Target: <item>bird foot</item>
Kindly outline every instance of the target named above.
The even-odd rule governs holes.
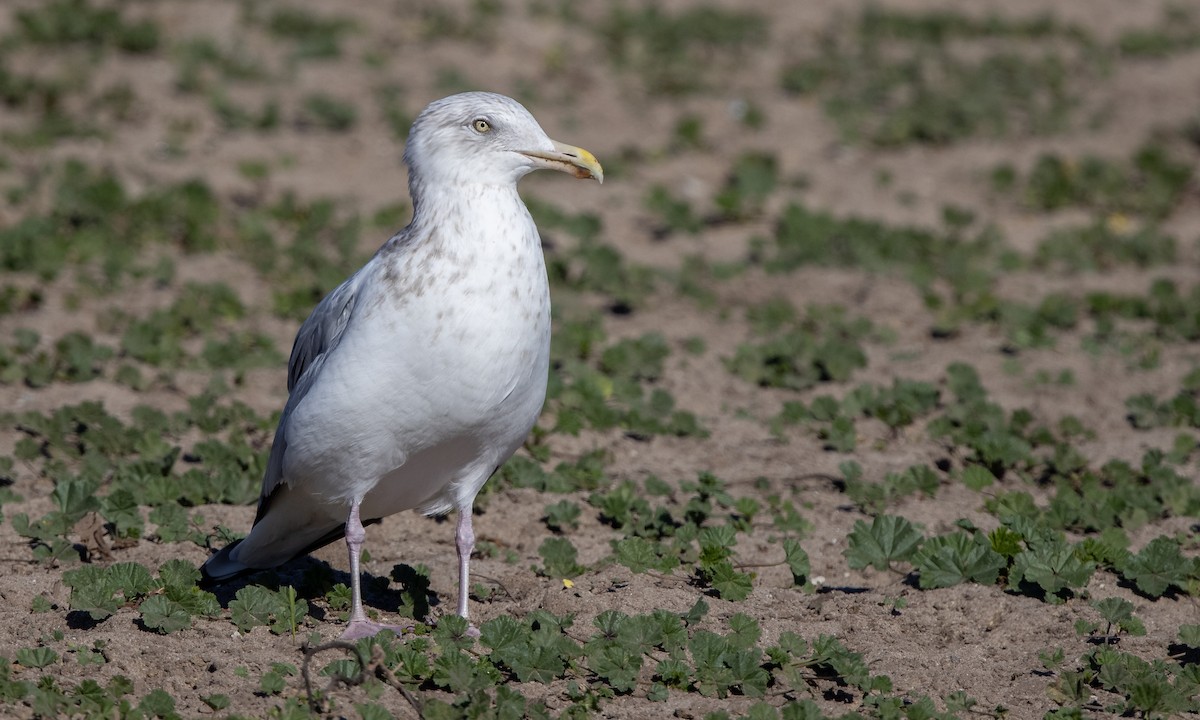
[[[341,635],[339,639],[351,641],[373,636],[384,630],[391,630],[398,638],[412,635],[415,626],[394,625],[375,622],[370,620],[359,619],[351,620]]]

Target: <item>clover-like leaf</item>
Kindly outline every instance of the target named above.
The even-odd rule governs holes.
[[[42,647],[36,648],[21,648],[16,651],[15,658],[16,662],[26,667],[39,669],[47,667],[58,661],[59,655],[52,648]]]
[[[982,466],[978,465],[969,465],[963,469],[961,476],[962,482],[970,489],[979,491],[991,485],[995,482],[995,476],[988,470]]]
[[[520,650],[504,653],[504,662],[510,667],[521,682],[539,682],[543,684],[549,684],[563,676],[566,665],[558,646],[534,643]]]
[[[745,649],[729,653],[725,656],[724,661],[729,669],[733,685],[737,686],[743,694],[749,697],[764,697],[771,676],[762,666],[761,651],[754,649]]]
[[[175,699],[163,689],[154,689],[147,694],[138,705],[138,709],[145,715],[152,717],[163,718],[173,717],[175,713],[176,703]]]
[[[587,666],[600,677],[608,682],[617,693],[630,693],[634,688],[643,663],[643,655],[617,643],[603,642],[587,649]]]
[[[785,538],[782,543],[785,553],[785,561],[791,572],[794,585],[802,586],[806,584],[811,571],[809,556],[801,546],[799,540],[792,538]]]
[[[115,563],[107,569],[106,574],[115,589],[120,590],[128,600],[147,594],[157,586],[149,570],[139,563],[133,562]]]
[[[920,574],[919,583],[922,589],[950,587],[969,580],[988,585],[995,583],[999,570],[1008,565],[1003,556],[993,550],[983,535],[970,536],[959,531],[950,535],[933,537],[926,541],[912,559]]]
[[[112,615],[123,603],[115,598],[117,586],[103,569],[93,565],[89,565],[63,574],[63,581],[71,587],[70,606],[72,610],[87,612],[93,620],[100,621]]]
[[[749,595],[752,589],[751,576],[737,571],[727,559],[715,564],[710,571],[704,574],[712,588],[724,599],[737,602],[744,599]]]
[[[1161,597],[1171,586],[1184,587],[1190,574],[1196,572],[1197,561],[1182,556],[1178,542],[1168,537],[1160,536],[1151,541],[1141,552],[1129,556],[1119,569],[1122,575],[1135,583],[1139,591],[1151,597]]]
[[[1178,636],[1181,643],[1189,647],[1200,649],[1200,624],[1186,624],[1180,626],[1178,630]]]
[[[1092,607],[1098,610],[1109,626],[1109,632],[1114,625],[1120,630],[1134,636],[1141,636],[1146,634],[1145,627],[1141,620],[1133,616],[1133,604],[1122,598],[1110,597],[1091,602]]]
[[[481,624],[480,629],[480,643],[496,652],[504,652],[527,645],[530,640],[530,629],[512,617],[506,616],[500,616]]]
[[[142,602],[140,608],[143,622],[147,628],[166,634],[179,630],[190,627],[192,622],[190,614],[178,603],[162,595],[154,595]]]
[[[443,653],[437,657],[433,664],[431,679],[435,685],[455,693],[467,692],[480,687],[484,687],[491,684],[491,680],[486,673],[480,672],[479,663],[464,652],[455,650]]]
[[[679,564],[678,556],[667,546],[662,543],[655,543],[645,538],[635,536],[613,541],[614,557],[619,564],[623,565],[635,573],[642,573],[648,570],[656,570],[662,572],[668,572]]]
[[[200,615],[208,617],[217,617],[221,611],[221,606],[215,595],[196,586],[167,585],[164,590],[164,596],[181,607],[186,612],[190,615]]]
[[[885,570],[894,562],[910,560],[922,540],[922,535],[910,521],[901,517],[886,515],[881,515],[874,518],[871,525],[867,526],[863,521],[856,521],[854,528],[848,537],[848,546],[844,553],[851,568],[858,569],[871,566],[878,570]]]
[[[1083,587],[1087,583],[1095,569],[1095,563],[1080,561],[1069,546],[1047,544],[1018,554],[1014,559],[1009,578],[1009,589],[1019,589],[1022,580],[1035,584],[1041,588],[1049,602],[1056,602],[1056,595],[1065,589]]]
[[[229,604],[231,619],[241,632],[246,632],[257,626],[270,624],[272,615],[280,612],[282,608],[277,595],[269,589],[254,585],[249,585],[237,591],[234,599]]]
[[[307,601],[298,598],[295,588],[289,585],[281,588],[276,593],[278,600],[278,608],[269,627],[273,634],[282,634],[286,631],[294,636],[296,630],[308,611]]]
[[[556,578],[573,578],[587,569],[576,561],[578,552],[570,540],[564,537],[549,537],[544,540],[539,548],[539,552],[545,564],[544,571],[546,575]]]
[[[161,565],[158,569],[158,575],[164,587],[187,587],[194,586],[201,578],[201,572],[190,563],[179,558],[175,558]]]
[[[757,620],[744,613],[736,613],[729,619],[730,634],[726,637],[732,646],[742,650],[747,650],[755,646],[761,636],[761,628]]]

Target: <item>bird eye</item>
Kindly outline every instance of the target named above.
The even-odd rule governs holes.
[[[481,118],[474,120],[473,127],[475,131],[481,134],[489,132],[492,128],[491,124],[486,119]]]

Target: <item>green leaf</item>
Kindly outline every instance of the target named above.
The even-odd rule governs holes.
[[[697,669],[709,668],[719,666],[723,655],[732,649],[726,639],[710,631],[700,630],[693,634],[688,646]]]
[[[747,574],[736,571],[727,559],[715,564],[711,570],[705,574],[710,585],[717,591],[721,598],[737,602],[744,599],[750,594],[752,588],[751,577]]]
[[[77,702],[81,710],[98,713],[112,712],[116,705],[106,689],[93,679],[85,679],[73,690],[73,700]]]
[[[674,653],[683,649],[686,644],[688,637],[687,631],[680,616],[662,609],[656,609],[648,616],[647,625],[652,624],[654,628],[645,630],[646,637],[642,641],[646,644],[653,644],[669,653]]]
[[[643,658],[642,654],[631,651],[622,645],[610,642],[603,642],[597,647],[590,648],[587,652],[587,662],[589,668],[608,683],[617,693],[629,693],[634,689],[642,666]]]
[[[1007,527],[1002,525],[998,527],[988,534],[988,540],[993,550],[1006,558],[1013,557],[1022,551],[1021,535]]]
[[[762,666],[762,653],[756,648],[740,650],[725,654],[724,661],[730,671],[732,684],[740,688],[741,693],[749,697],[764,697],[771,676]]]
[[[730,688],[736,681],[731,671],[724,661],[727,655],[736,652],[723,637],[707,631],[697,631],[689,644],[695,666],[695,687],[705,697],[724,697]]]
[[[343,583],[337,583],[326,593],[326,601],[333,610],[345,610],[349,608],[352,600],[351,588]],[[455,616],[446,616],[450,618]]]
[[[1134,607],[1132,603],[1121,598],[1111,597],[1093,601],[1091,604],[1101,615],[1109,625],[1109,630],[1113,626],[1133,636],[1143,636],[1146,632],[1144,625],[1141,620],[1133,616],[1132,612]]]
[[[846,649],[836,637],[822,635],[812,642],[812,665],[816,667],[826,667],[847,684],[859,688],[865,688],[871,685],[872,681],[868,668],[861,654]]]
[[[1000,569],[1007,565],[1006,560],[991,548],[986,538],[981,535],[970,536],[960,531],[946,536],[938,536],[928,539],[914,556],[913,561],[920,574],[919,582],[921,589],[950,587],[969,580],[986,585],[995,584]]]
[[[1093,563],[1080,561],[1069,546],[1048,544],[1018,554],[1014,559],[1009,578],[1009,589],[1019,590],[1022,581],[1033,583],[1041,588],[1049,602],[1056,602],[1056,595],[1065,589],[1084,587],[1096,568]]]
[[[466,649],[474,644],[474,639],[468,635],[470,624],[466,619],[454,614],[450,614],[439,618],[432,634],[444,651],[448,648]]]
[[[888,569],[893,562],[906,561],[912,557],[921,541],[922,535],[907,519],[888,515],[875,516],[869,528],[862,520],[857,521],[848,538],[848,546],[844,553],[851,567],[857,569],[871,566],[878,570]]]
[[[251,585],[242,588],[235,593],[235,598],[229,604],[232,622],[244,633],[257,626],[270,624],[272,615],[280,612],[282,608],[276,593],[257,585]]]
[[[155,689],[148,693],[137,706],[141,711],[153,717],[163,718],[167,718],[175,714],[175,701],[173,697],[161,689]]]
[[[15,658],[16,662],[25,667],[39,669],[47,667],[57,662],[59,655],[51,649],[46,647],[39,647],[35,648],[21,648],[16,651]]]
[[[1123,565],[1118,569],[1125,578],[1134,582],[1140,592],[1155,598],[1164,595],[1171,586],[1182,588],[1186,586],[1188,576],[1195,572],[1196,561],[1182,557],[1178,543],[1169,537],[1161,536],[1153,540],[1139,553],[1129,556]]]
[[[750,616],[743,613],[736,613],[728,620],[731,632],[726,638],[732,646],[741,650],[747,650],[755,646],[761,636],[761,629],[758,622]]]
[[[961,477],[963,483],[971,490],[980,491],[994,483],[995,478],[991,472],[982,466],[978,465],[970,465],[963,469]]]
[[[154,507],[150,512],[148,518],[150,522],[156,525],[154,536],[158,541],[166,543],[188,539],[190,530],[188,523],[188,514],[182,506],[175,504],[165,504]]]
[[[282,634],[286,631],[293,636],[308,611],[307,601],[298,598],[295,588],[289,585],[282,587],[277,591],[278,609],[270,625],[271,632],[275,634]]]
[[[1192,648],[1196,648],[1200,649],[1200,624],[1186,624],[1180,626],[1178,632],[1179,639],[1182,644]]]
[[[393,716],[386,708],[374,703],[355,703],[354,707],[362,720],[393,720]]]
[[[681,660],[676,658],[668,658],[659,661],[655,669],[655,677],[659,678],[665,686],[680,689],[687,686],[689,675],[689,666]]]
[[[579,505],[567,499],[545,506],[545,521],[548,528],[556,532],[561,532],[578,527],[578,522],[581,512]]]
[[[1133,604],[1128,601],[1121,598],[1114,597],[1111,597],[1100,600],[1095,600],[1091,602],[1092,607],[1098,610],[1103,618],[1111,624],[1117,624],[1121,621],[1132,617]]]
[[[821,720],[826,717],[819,707],[812,700],[806,699],[797,701],[793,700],[784,705],[781,711],[781,716],[782,720]]]
[[[707,614],[709,610],[709,605],[705,602],[703,598],[699,598],[694,604],[686,613],[682,615],[682,619],[686,625],[690,627],[694,626],[700,622]]]
[[[286,681],[282,674],[275,671],[268,671],[261,676],[260,683],[260,688],[263,693],[270,695],[274,695],[283,691],[286,687]],[[348,676],[352,677],[356,674],[352,671]],[[348,663],[353,661],[344,661]]]
[[[189,615],[202,615],[208,617],[217,617],[221,612],[221,605],[213,593],[205,591],[194,585],[190,586],[170,585],[165,588],[165,597],[177,604]]]
[[[95,484],[89,481],[73,479],[58,480],[52,495],[57,502],[59,511],[72,523],[88,512],[100,510],[101,506],[100,500],[95,494]]]
[[[805,585],[811,572],[809,556],[801,546],[799,540],[791,538],[785,538],[782,542],[785,553],[785,560],[793,577],[793,583],[798,586]]]
[[[155,595],[148,598],[141,604],[140,609],[145,626],[164,634],[191,627],[191,617],[185,609],[178,603],[162,595]]]
[[[115,563],[107,569],[106,575],[116,590],[121,590],[126,599],[130,600],[147,594],[157,586],[149,570],[139,563],[133,562]]]
[[[70,606],[72,610],[87,612],[93,620],[101,621],[115,613],[122,603],[114,597],[117,588],[107,573],[97,566],[87,565],[82,568],[65,572],[63,576],[64,582],[71,587]]]
[[[613,541],[614,557],[619,564],[623,565],[635,573],[642,573],[648,570],[656,570],[662,572],[668,572],[678,566],[678,557],[671,549],[662,543],[655,543],[642,537],[635,536]]]
[[[541,645],[535,643],[528,648],[518,652],[509,653],[503,658],[505,663],[511,668],[521,682],[539,682],[543,684],[549,684],[562,677],[566,666],[557,646]]]
[[[514,618],[507,616],[500,616],[481,624],[479,642],[495,652],[503,652],[528,645],[530,641],[530,630]]]
[[[490,684],[488,677],[480,672],[475,660],[458,650],[441,654],[434,662],[431,678],[435,685],[455,693],[461,693]]]
[[[176,558],[168,561],[158,568],[159,577],[165,587],[192,587],[201,579],[201,572],[190,563],[184,560]]]
[[[587,569],[577,562],[577,550],[568,538],[562,537],[547,537],[539,547],[539,552],[545,564],[544,571],[548,577],[563,578],[573,578]]]
[[[128,488],[119,488],[101,500],[103,517],[115,526],[117,536],[122,538],[142,536],[143,521],[140,512],[137,499]]]

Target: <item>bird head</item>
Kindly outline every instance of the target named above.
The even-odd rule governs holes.
[[[410,169],[410,176],[418,176],[424,185],[443,182],[459,185],[475,182],[487,184],[515,183],[526,174],[540,168],[568,172],[581,179],[592,178],[603,182],[603,169],[593,154],[587,150],[551,140],[525,107],[509,97],[487,92],[468,92],[454,95],[433,102],[424,109],[413,123],[405,150],[405,161]]]

